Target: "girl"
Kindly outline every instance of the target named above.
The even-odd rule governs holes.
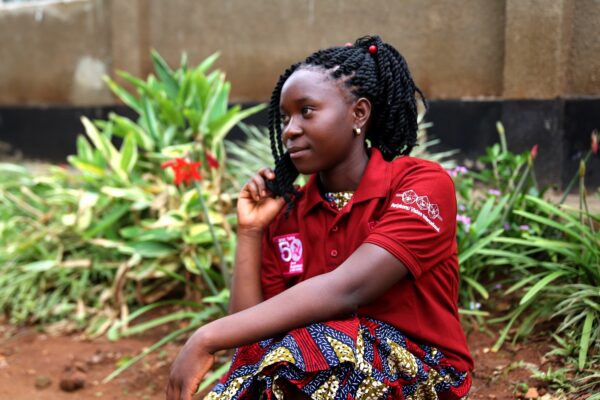
[[[275,171],[262,169],[243,187],[238,200],[238,241],[230,307],[231,315],[201,327],[191,336],[174,362],[167,390],[167,400],[190,399],[204,375],[212,367],[215,351],[238,347],[229,372],[205,399],[458,399],[466,396],[471,384],[469,373],[473,365],[459,321],[457,309],[458,269],[455,238],[456,202],[452,178],[437,164],[407,156],[417,141],[417,93],[424,100],[399,52],[376,36],[359,38],[354,44],[317,51],[302,62],[291,66],[279,79],[269,105],[269,127],[272,150],[276,163]],[[297,188],[292,184],[299,173],[312,175],[305,187]]]

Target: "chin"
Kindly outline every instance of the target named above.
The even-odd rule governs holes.
[[[306,175],[310,175],[319,172],[319,170],[316,166],[309,163],[298,160],[292,160],[292,162],[296,169],[300,174]]]

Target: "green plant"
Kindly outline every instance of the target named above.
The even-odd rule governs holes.
[[[537,145],[529,152],[515,154],[509,151],[503,126],[499,121],[497,127],[499,142],[487,148],[486,154],[478,160],[483,167],[479,170],[469,170],[465,167],[459,166],[449,171],[455,182],[458,202],[457,229],[457,239],[461,281],[460,296],[461,314],[473,315],[479,318],[488,315],[487,311],[481,309],[481,301],[490,299],[489,283],[498,280],[499,276],[508,274],[497,267],[507,264],[506,257],[515,255],[495,244],[496,239],[506,236],[519,237],[529,228],[520,216],[513,214],[512,210],[523,205],[525,195],[542,196],[544,192],[539,190],[533,170],[534,159],[537,154]]]
[[[224,174],[225,156],[223,139],[228,130],[245,117],[261,109],[262,105],[245,110],[228,106],[229,85],[220,71],[207,72],[217,56],[211,56],[196,68],[189,68],[184,55],[180,69],[172,70],[157,53],[152,52],[156,76],[151,75],[144,81],[124,73],[119,74],[132,85],[137,93],[129,92],[107,77],[107,83],[116,94],[140,115],[135,121],[112,113],[107,121],[82,120],[86,135],[78,137],[76,154],[68,158],[75,171],[55,168],[46,176],[35,176],[16,166],[4,166],[0,172],[0,201],[2,205],[0,229],[0,300],[0,305],[14,323],[43,322],[74,316],[87,326],[89,334],[100,334],[116,323],[126,332],[129,308],[151,303],[175,295],[198,301],[207,294],[219,299],[227,280],[226,271],[213,268],[220,263],[214,249],[214,236],[223,250],[225,265],[230,264],[235,240],[231,202],[224,189],[230,184]],[[160,171],[161,162],[175,157],[191,157],[202,161],[201,194],[195,188],[179,190],[171,183],[169,173]],[[208,168],[211,153],[219,160],[219,168]]]

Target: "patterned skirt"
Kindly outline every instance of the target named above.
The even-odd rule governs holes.
[[[466,372],[461,372],[450,366],[442,353],[433,347],[416,344],[405,337],[400,331],[388,324],[368,318],[353,317],[348,319],[314,324],[291,331],[283,336],[242,347],[236,350],[230,370],[204,399],[209,400],[253,399],[285,399],[284,387],[291,384],[314,399],[332,400],[421,399],[446,399],[450,400],[466,398],[471,385],[470,375]]]

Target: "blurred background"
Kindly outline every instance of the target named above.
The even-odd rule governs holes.
[[[232,83],[231,102],[249,104],[267,101],[277,77],[288,66],[319,48],[343,44],[365,34],[378,34],[401,51],[406,58],[417,83],[432,102],[426,119],[433,124],[428,133],[441,139],[442,148],[460,148],[462,160],[472,160],[497,139],[496,120],[505,124],[510,150],[523,151],[539,143],[537,166],[540,181],[563,187],[578,167],[578,160],[589,146],[589,133],[600,124],[600,2],[596,0],[378,0],[367,2],[356,0],[206,0],[200,1],[178,0],[83,0],[61,1],[35,0],[0,0],[0,139],[4,155],[20,155],[31,158],[59,161],[75,151],[75,136],[81,132],[80,115],[101,118],[114,109],[126,114],[103,80],[104,74],[115,78],[115,70],[125,70],[135,76],[145,77],[153,70],[149,49],[154,48],[174,67],[184,51],[188,53],[191,66],[218,50],[221,55],[217,63]],[[592,159],[586,182],[596,188],[600,182],[600,161]],[[265,121],[264,112],[250,120],[260,123]]]

